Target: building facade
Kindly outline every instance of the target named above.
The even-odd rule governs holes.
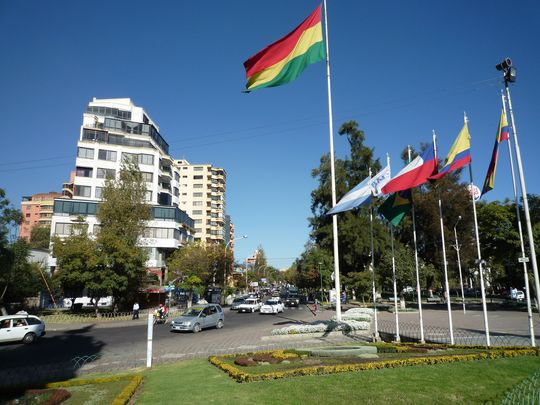
[[[225,201],[226,185],[226,173],[224,169],[214,167],[210,164],[191,164],[186,160],[175,160],[173,165],[180,175],[180,191],[179,207],[187,213],[194,221],[195,230],[194,239],[206,243],[228,243],[230,239],[230,230],[226,220],[226,205]]]
[[[51,226],[53,211],[54,199],[62,197],[62,194],[55,192],[51,192],[47,193],[41,193],[22,198],[21,209],[23,219],[19,227],[19,238],[30,240],[31,231],[34,226]]]
[[[84,113],[78,141],[75,173],[63,187],[64,195],[73,199],[54,200],[54,214],[52,220],[51,234],[63,237],[70,235],[72,227],[78,216],[84,216],[88,225],[88,233],[95,235],[99,230],[99,224],[95,215],[102,195],[106,179],[118,176],[123,161],[129,160],[138,164],[147,186],[146,200],[152,207],[152,220],[148,222],[144,237],[140,243],[148,250],[149,258],[147,264],[150,271],[160,274],[165,265],[165,260],[169,254],[192,239],[194,230],[194,221],[179,207],[180,185],[180,172],[173,166],[173,160],[169,154],[169,146],[160,133],[157,125],[142,108],[135,105],[129,98],[109,99],[98,99],[94,98]]]

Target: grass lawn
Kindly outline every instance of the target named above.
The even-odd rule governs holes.
[[[502,399],[505,393],[528,376],[540,369],[540,358],[528,356],[426,366],[418,366],[317,376],[309,376],[250,383],[238,383],[206,360],[195,360],[160,366],[146,372],[144,381],[136,400],[136,404],[175,404],[188,401],[222,404],[275,404],[280,402],[290,404],[320,403],[415,404],[481,404]]]
[[[64,388],[71,393],[71,397],[66,401],[62,403],[67,405],[100,404],[110,404],[122,391],[130,382],[129,380],[124,380],[120,381],[116,381],[105,383],[87,385],[75,386]]]

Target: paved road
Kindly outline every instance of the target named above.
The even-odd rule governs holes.
[[[127,365],[141,366],[146,364],[147,328],[145,320],[129,322],[121,322],[121,327],[114,324],[103,324],[75,326],[71,325],[47,325],[48,333],[34,345],[6,344],[0,345],[0,370],[8,370],[19,367],[50,365],[56,363],[67,363],[78,357],[85,356],[100,357],[94,361],[86,365],[88,369],[94,366],[107,364],[114,368]],[[178,359],[204,356],[215,353],[250,351],[256,349],[276,347],[276,343],[263,341],[261,337],[270,335],[272,329],[300,322],[318,319],[329,319],[334,313],[330,311],[324,311],[315,316],[305,307],[286,309],[282,315],[261,315],[257,313],[239,313],[225,309],[225,327],[221,329],[208,329],[196,334],[188,332],[171,332],[168,324],[154,326],[154,363]],[[70,330],[57,330],[62,328]]]

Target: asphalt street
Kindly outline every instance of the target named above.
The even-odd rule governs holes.
[[[38,366],[69,362],[84,356],[99,358],[98,363],[128,363],[138,365],[145,364],[147,345],[147,326],[145,320],[129,322],[122,322],[120,326],[105,324],[84,325],[80,326],[70,325],[68,330],[54,331],[56,325],[47,325],[47,335],[30,346],[16,343],[0,344],[0,371],[17,367]],[[153,331],[153,350],[155,362],[194,357],[218,352],[248,351],[266,345],[261,342],[261,337],[270,335],[272,329],[289,325],[294,323],[318,319],[305,307],[286,309],[284,313],[275,315],[262,315],[258,313],[239,313],[225,309],[225,325],[223,329],[208,328],[197,334],[189,332],[171,332],[169,323],[162,325],[155,325]],[[334,312],[324,311],[317,316],[327,320]]]

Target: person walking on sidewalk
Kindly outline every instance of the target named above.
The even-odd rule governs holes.
[[[135,302],[133,305],[133,315],[132,319],[135,320],[135,319],[139,319],[139,310],[140,308],[138,302]]]

